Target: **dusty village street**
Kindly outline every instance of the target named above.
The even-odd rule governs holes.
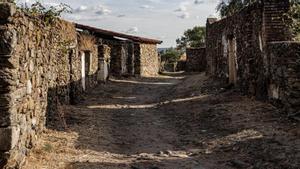
[[[76,1],[68,0],[0,0],[0,169],[300,169],[300,0],[129,0],[125,1],[95,0]]]
[[[47,129],[42,135],[37,147],[29,155],[25,169],[40,169],[44,168],[55,169],[63,168],[102,169],[228,169],[234,168],[241,169],[297,169],[300,165],[300,141],[299,124],[280,115],[280,111],[269,104],[260,102],[245,96],[241,96],[237,90],[222,88],[223,86],[208,78],[203,74],[186,75],[182,74],[170,74],[156,78],[145,78],[113,79],[106,84],[100,85],[88,93],[82,102],[75,106],[69,106],[61,108],[65,113],[67,129],[65,130],[59,119],[51,125],[51,129]]]

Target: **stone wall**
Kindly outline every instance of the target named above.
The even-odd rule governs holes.
[[[284,17],[281,16],[289,10],[289,0],[264,0],[263,3],[263,11],[264,31],[264,38],[265,36],[267,42],[280,41],[284,41],[291,40],[291,33],[287,30],[286,23],[282,21]]]
[[[111,49],[106,45],[99,45],[98,48],[98,55],[99,57],[100,55],[98,64],[99,66],[98,79],[103,82],[106,82],[109,77],[110,61]]]
[[[52,128],[52,121],[62,120],[63,112],[60,111],[63,104],[75,104],[81,97],[84,92],[93,88],[100,81],[105,81],[108,77],[109,71],[118,75],[134,75],[137,69],[144,75],[156,74],[158,71],[158,60],[157,56],[156,45],[138,44],[140,50],[136,51],[134,42],[115,39],[110,37],[106,39],[99,38],[99,34],[94,34],[88,31],[77,31],[74,24],[58,19],[51,23],[44,22],[40,17],[24,13],[14,5],[10,3],[0,3],[0,110],[1,114],[0,119],[0,169],[5,164],[5,168],[20,168],[31,148],[34,147],[39,136],[45,127]],[[139,63],[136,64],[135,55],[139,55]],[[55,127],[65,127],[63,122],[60,126]]]
[[[157,76],[159,71],[159,61],[157,48],[156,44],[139,44],[139,46],[136,46],[135,52],[137,53],[135,61],[136,67],[138,66],[140,67],[136,69],[136,74],[138,74],[141,76],[146,77],[153,76]]]
[[[83,49],[82,42],[78,43],[77,33],[74,25],[65,21],[59,20],[51,24],[46,24],[38,18],[26,15],[18,10],[14,5],[5,3],[0,3],[0,82],[0,110],[1,114],[0,119],[0,165],[7,163],[6,168],[20,168],[26,155],[35,144],[39,134],[46,126],[51,127],[51,121],[58,119],[59,113],[58,109],[60,105],[75,102],[84,91],[82,80],[82,53],[89,51],[91,56],[89,67],[85,81],[87,82],[86,89],[92,88],[97,83],[98,59],[98,54],[96,44],[90,43],[92,47]]]
[[[229,79],[228,51],[229,45],[230,40],[232,44],[235,42],[236,53],[234,58],[237,75],[236,83],[243,88],[244,91],[251,92],[251,94],[255,95],[255,91],[252,91],[253,86],[257,86],[256,82],[258,77],[257,76],[263,69],[262,65],[263,59],[263,52],[264,44],[262,34],[263,34],[262,23],[263,25],[262,16],[261,4],[255,4],[244,9],[240,12],[230,17],[225,18],[219,21],[211,23],[207,23],[206,49],[208,66],[207,67],[207,73],[218,77],[224,79]]]
[[[133,70],[132,69],[132,64],[131,60],[134,59],[131,57],[134,57],[133,52],[130,51],[131,46],[131,42],[118,40],[108,40],[104,39],[103,42],[103,44],[108,45],[111,49],[111,54],[110,69],[110,73],[115,76],[119,76],[131,74]]]
[[[299,94],[299,86],[294,86],[288,83],[297,84],[295,79],[299,63],[298,45],[290,42],[282,42],[292,40],[291,35],[287,28],[287,26],[284,22],[284,13],[288,11],[289,7],[289,0],[263,0],[247,7],[232,16],[223,19],[219,21],[212,18],[208,19],[207,24],[206,50],[207,56],[207,73],[225,80],[227,83],[232,84],[238,87],[246,94],[256,96],[256,98],[265,100],[269,98],[276,99],[282,101],[284,107],[291,110],[299,105],[299,98],[295,96]]]
[[[270,100],[274,100],[282,104],[288,113],[289,112],[291,114],[300,113],[300,42],[272,42],[268,44],[268,63],[269,61],[268,67],[269,77],[270,81],[268,85],[269,93]]]
[[[207,73],[219,77],[235,84],[240,87],[247,94],[254,95],[260,98],[264,98],[267,96],[266,71],[265,65],[267,64],[266,55],[267,42],[273,39],[271,35],[275,32],[279,33],[279,30],[285,30],[282,23],[276,18],[276,22],[269,22],[269,17],[282,18],[284,13],[288,8],[287,0],[281,1],[277,3],[266,3],[270,0],[264,0],[266,1],[259,2],[247,7],[230,17],[225,18],[219,21],[212,19],[208,19],[207,26],[206,48],[208,65],[207,68]],[[277,36],[277,40],[290,40],[290,36]],[[269,9],[283,9],[277,11]],[[280,25],[280,29],[275,24]]]
[[[146,76],[154,76],[158,75],[159,69],[159,62],[157,48],[156,44],[144,44],[136,43],[129,41],[117,41],[107,40],[103,39],[103,44],[107,44],[111,49],[111,58],[110,71],[112,75],[119,76],[131,76],[135,75]]]
[[[187,72],[201,72],[206,70],[206,64],[207,66],[206,57],[206,48],[187,48],[186,51],[187,58],[186,62],[185,69]]]

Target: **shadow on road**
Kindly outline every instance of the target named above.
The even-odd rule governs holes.
[[[276,113],[277,109],[266,103],[255,101],[240,95],[236,90],[225,87],[220,83],[207,77],[203,74],[171,74],[155,78],[114,78],[106,84],[100,85],[84,96],[84,100],[73,106],[67,106],[65,116],[68,133],[75,133],[76,137],[73,147],[66,143],[59,143],[59,147],[69,150],[64,154],[69,168],[103,168],[160,169],[172,169],[177,168],[190,169],[249,168],[296,169],[299,164],[297,160],[299,156],[299,133],[292,133],[300,126],[288,122]],[[54,130],[61,131],[63,127],[58,120],[49,127]],[[71,156],[74,152],[81,155]],[[51,155],[60,155],[60,151]],[[57,157],[51,157],[54,162]]]

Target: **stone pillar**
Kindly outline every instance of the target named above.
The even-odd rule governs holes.
[[[106,45],[99,45],[98,48],[98,57],[99,61],[98,62],[99,66],[98,73],[98,80],[102,82],[106,82],[106,81],[109,77],[110,60],[111,49]]]
[[[20,128],[17,124],[16,120],[17,112],[14,107],[14,101],[24,93],[26,94],[26,90],[13,91],[14,87],[16,86],[17,80],[15,69],[19,62],[18,58],[12,56],[13,50],[17,43],[17,34],[15,30],[11,30],[7,25],[10,21],[10,19],[14,14],[16,10],[15,5],[10,3],[0,3],[0,160],[7,159],[9,155],[8,152],[15,147],[18,142],[20,133]]]
[[[209,51],[214,50],[216,49],[211,49],[211,47],[209,43],[207,42],[210,42],[213,35],[212,36],[211,30],[211,28],[210,30],[212,24],[218,21],[218,19],[216,18],[212,18],[212,17],[207,19],[206,28],[206,48],[207,52],[206,53],[206,59],[207,63],[206,72],[207,75],[214,75],[215,71],[215,65],[214,61],[215,59],[214,57],[216,56],[210,55],[211,52]]]
[[[137,76],[141,75],[141,48],[139,43],[135,43],[134,46],[134,71],[135,75],[139,75]]]
[[[131,41],[128,45],[128,54],[127,63],[127,67],[129,75],[134,76],[135,72],[135,58],[134,49],[134,45]]]
[[[122,73],[122,60],[124,52],[122,51],[124,50],[123,43],[121,42],[116,43],[118,44],[113,44],[112,47],[111,52],[110,73],[115,75],[120,76]]]

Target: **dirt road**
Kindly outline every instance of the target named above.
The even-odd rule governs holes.
[[[53,124],[42,136],[37,147],[31,153],[24,168],[29,169],[35,168],[39,169],[44,168],[54,169],[65,168],[100,169],[235,169],[300,169],[300,124],[286,119],[280,111],[269,104],[257,101],[241,95],[235,90],[222,88],[222,85],[217,83],[201,74],[190,75],[172,74],[174,75],[145,79],[132,78],[128,79],[113,79],[107,84],[100,85],[94,90],[89,92],[85,97],[84,101],[75,106],[65,106],[64,109],[68,130],[62,131],[63,128],[59,122]]]

